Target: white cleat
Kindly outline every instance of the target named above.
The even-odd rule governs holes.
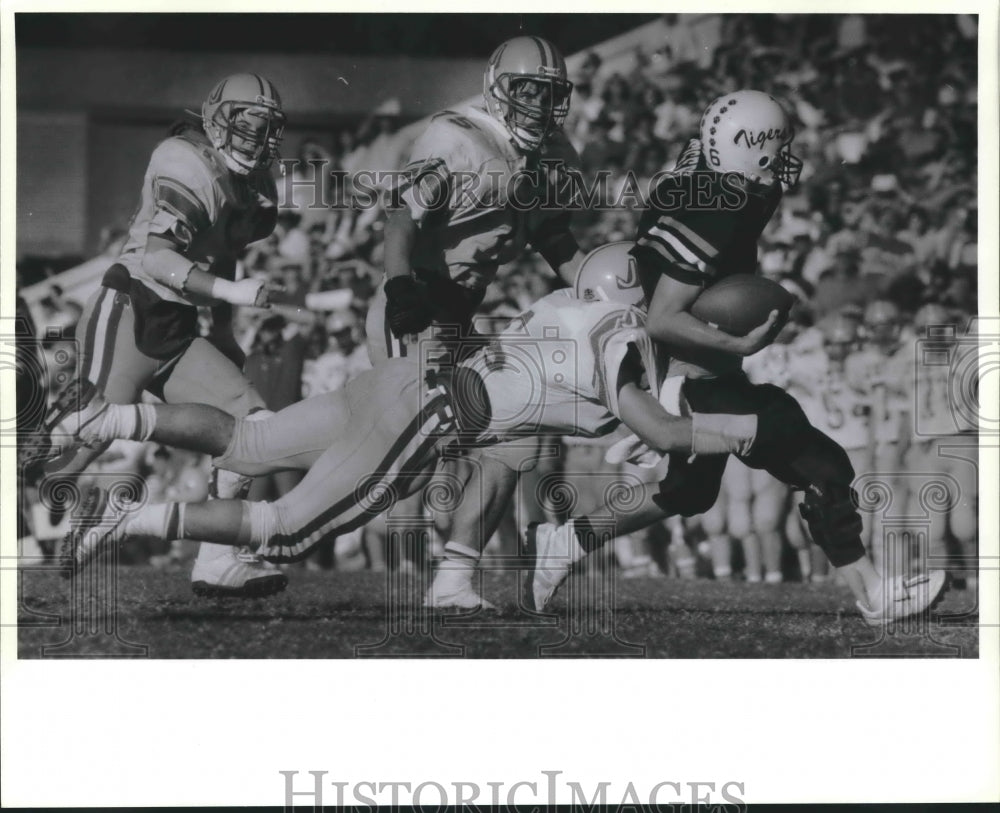
[[[894,621],[921,613],[928,609],[943,593],[946,581],[946,573],[942,570],[935,570],[915,576],[907,577],[901,575],[884,584],[881,593],[870,598],[868,607],[857,601],[857,606],[866,622],[871,626],[881,626]]]
[[[60,548],[59,563],[64,569],[62,574],[64,578],[71,578],[74,573],[86,567],[106,549],[109,543],[124,541],[125,536],[120,527],[127,513],[117,509],[111,505],[106,491],[96,486],[91,486],[78,507],[74,510],[71,521],[71,528],[64,537]]]
[[[271,596],[284,590],[288,583],[288,577],[275,565],[267,562],[247,548],[231,547],[215,556],[209,557],[201,555],[196,559],[192,573],[192,591],[198,596],[216,598],[261,598]]]
[[[70,384],[53,406],[54,418],[58,421],[53,430],[54,435],[70,436],[76,441],[85,445],[99,444],[103,440],[93,432],[99,425],[101,418],[108,408],[109,404],[97,387],[85,378],[78,378]]]
[[[530,523],[525,534],[525,554],[532,559],[532,566],[527,569],[524,580],[524,592],[528,608],[537,612],[543,611],[569,574],[571,565],[584,556],[575,540],[571,521],[561,526],[548,523]],[[572,555],[574,551],[580,551],[577,556]]]

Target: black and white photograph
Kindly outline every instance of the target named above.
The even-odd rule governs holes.
[[[949,725],[915,700],[888,712],[885,699],[937,676],[956,704],[997,658],[997,362],[996,9],[799,9],[769,13],[674,10],[525,13],[363,10],[37,11],[23,4],[3,15],[3,507],[4,663],[55,682],[77,670],[130,684],[120,702],[143,716],[133,676],[160,669],[156,692],[172,693],[169,675],[206,667],[190,725],[227,710],[226,687],[256,685],[260,716],[276,706],[272,669],[329,684],[329,702],[351,707],[335,676],[363,692],[389,692],[439,709],[448,749],[483,736],[470,702],[487,704],[489,720],[527,712],[499,675],[553,675],[586,714],[641,716],[692,702],[680,718],[698,730],[697,704],[763,719],[854,714],[869,738],[898,713]],[[554,761],[534,765],[498,790],[486,777],[424,793],[437,804],[502,804],[721,805],[740,811],[751,801],[934,801],[913,788],[762,791],[738,774],[639,770],[608,790]],[[409,776],[374,758],[380,775],[338,776],[331,755],[268,768],[272,805],[421,805],[376,786]],[[986,802],[997,783],[977,774],[982,752],[967,763],[976,779],[952,798]],[[758,709],[744,693],[759,678],[769,694]],[[670,696],[634,691],[662,674]],[[285,683],[279,702],[314,703]],[[460,701],[489,673],[481,701]],[[982,712],[996,730],[996,690]],[[179,804],[218,799],[189,791]]]

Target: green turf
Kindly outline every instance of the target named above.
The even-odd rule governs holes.
[[[76,590],[50,570],[26,570],[21,574],[19,653],[21,658],[133,655],[155,658],[311,658],[444,656],[476,658],[590,657],[607,656],[706,658],[978,657],[978,628],[975,594],[952,589],[929,617],[885,632],[865,626],[845,588],[828,585],[760,585],[646,578],[625,580],[615,576],[604,590],[594,577],[573,577],[554,602],[555,615],[540,619],[519,608],[517,575],[511,572],[485,573],[485,595],[499,606],[499,612],[469,616],[432,614],[419,609],[420,582],[370,572],[348,573],[288,570],[291,581],[286,592],[272,598],[251,600],[196,599],[185,573],[162,573],[147,567],[121,567],[114,572],[117,599],[108,601],[109,590],[81,582]],[[106,572],[93,567],[84,573],[92,580]]]

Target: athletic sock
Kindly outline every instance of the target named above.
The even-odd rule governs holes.
[[[155,428],[156,420],[155,406],[150,404],[110,404],[101,417],[98,433],[102,440],[124,439],[139,441],[149,440]]]
[[[138,536],[151,537],[168,541],[184,538],[184,503],[171,502],[151,505],[147,505],[127,518],[122,526],[122,530],[131,536]]]
[[[478,566],[480,555],[478,551],[471,547],[455,541],[448,541],[444,547],[444,560],[446,564],[442,565],[444,569],[455,571],[467,570],[471,572]]]

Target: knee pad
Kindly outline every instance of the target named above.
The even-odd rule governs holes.
[[[862,520],[856,506],[856,495],[849,486],[829,486],[826,490],[812,489],[806,491],[805,498],[799,509],[809,528],[813,539],[836,568],[850,564],[862,558],[865,552],[861,537],[862,529]]]
[[[239,474],[217,466],[213,464],[209,485],[209,498],[214,499],[244,499],[249,492],[254,477]],[[248,422],[264,420],[273,415],[273,412],[259,407],[242,419]]]

